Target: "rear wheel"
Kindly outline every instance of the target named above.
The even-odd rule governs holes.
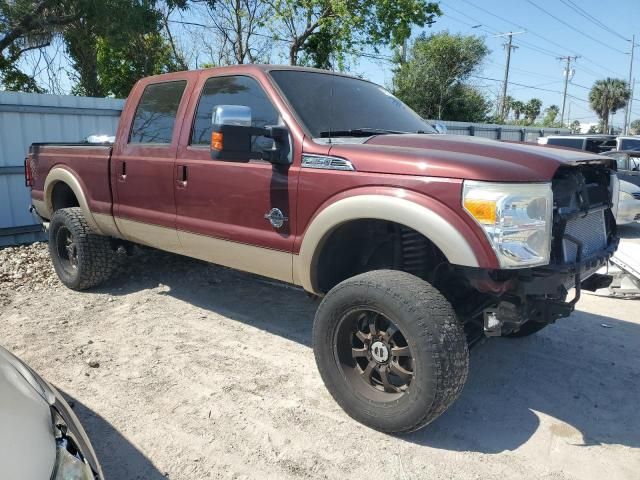
[[[345,411],[355,419],[375,429],[387,432],[403,433],[419,429],[434,420],[450,406],[460,394],[468,375],[468,350],[463,328],[456,318],[453,309],[441,293],[426,282],[405,272],[382,270],[365,273],[344,281],[331,290],[323,300],[316,315],[313,336],[314,350],[319,371],[330,393]]]
[[[88,226],[79,207],[56,210],[51,220],[49,230],[49,251],[55,271],[63,284],[69,288],[76,290],[82,290],[97,286],[109,278],[115,265],[115,256],[108,237],[103,236],[93,233]]]

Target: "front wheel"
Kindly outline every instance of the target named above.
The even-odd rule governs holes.
[[[74,207],[57,210],[52,217],[49,228],[49,251],[54,268],[59,278],[64,285],[74,290],[82,290],[97,286],[109,278],[114,268],[115,262],[115,256],[108,237],[103,236],[93,233],[88,226],[80,208]]]
[[[339,405],[354,419],[377,430],[392,433],[407,433],[425,426],[445,411],[458,397],[466,381],[468,373],[468,350],[464,331],[451,306],[442,294],[428,283],[410,274],[398,271],[382,270],[362,274],[342,282],[331,290],[323,300],[316,314],[313,333],[313,346],[317,364],[325,385]]]

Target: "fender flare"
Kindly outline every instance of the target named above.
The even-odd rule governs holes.
[[[105,235],[99,227],[89,207],[87,200],[80,182],[75,175],[65,168],[61,167],[53,167],[50,171],[46,178],[44,186],[44,207],[50,219],[53,213],[52,194],[54,186],[61,182],[69,186],[77,199],[85,219],[90,228],[97,233]]]
[[[294,263],[294,279],[307,291],[320,294],[316,281],[317,277],[317,265],[324,242],[337,227],[350,221],[361,219],[373,219],[391,221],[416,230],[435,244],[443,253],[449,262],[453,264],[479,268],[480,263],[473,249],[462,233],[441,215],[432,209],[410,200],[398,196],[375,194],[362,194],[344,198],[328,205],[313,218],[303,237],[298,257]]]

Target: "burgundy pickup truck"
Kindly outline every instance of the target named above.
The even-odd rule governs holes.
[[[116,249],[133,244],[146,245],[295,284],[322,299],[314,322],[313,345],[319,371],[329,391],[351,417],[385,432],[407,432],[423,427],[445,411],[458,397],[468,376],[468,348],[486,336],[520,337],[532,334],[572,312],[583,288],[598,288],[610,280],[595,273],[617,249],[615,220],[618,186],[613,159],[584,152],[469,137],[440,135],[398,99],[374,83],[326,71],[278,66],[239,66],[163,75],[139,80],[129,96],[113,144],[33,144],[24,168],[35,210],[48,227],[51,258],[62,283],[77,290],[98,286],[111,275]]]

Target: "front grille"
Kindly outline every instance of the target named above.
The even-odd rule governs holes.
[[[566,225],[565,235],[569,235],[583,243],[582,254],[582,260],[607,248],[607,237],[604,210],[598,210],[589,213],[585,216],[578,217],[568,221]],[[577,245],[564,237],[563,242],[563,249],[564,259],[567,263],[576,261],[577,249]]]
[[[635,199],[640,200],[640,192],[636,192],[632,193],[632,195]]]

